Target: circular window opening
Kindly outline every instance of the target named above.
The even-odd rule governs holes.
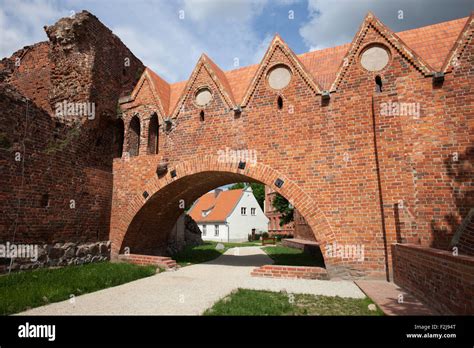
[[[204,106],[208,104],[212,99],[212,95],[211,91],[207,88],[202,88],[196,93],[195,100],[196,104],[200,106]]]
[[[372,72],[379,71],[385,68],[389,62],[390,56],[388,49],[381,45],[372,45],[363,51],[360,58],[360,62],[363,68],[367,70]]]
[[[287,66],[283,65],[277,65],[270,70],[268,74],[268,83],[271,88],[276,90],[280,90],[288,86],[291,80],[292,75],[291,71]]]

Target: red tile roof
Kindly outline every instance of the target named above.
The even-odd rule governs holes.
[[[149,75],[155,87],[156,92],[157,92],[163,107],[163,108],[166,113],[168,109],[169,111],[170,99],[170,85],[149,68],[146,68],[146,71]]]
[[[196,222],[221,222],[226,220],[226,219],[231,213],[240,199],[243,193],[243,189],[239,189],[233,190],[222,191],[216,196],[214,191],[208,193],[199,198],[188,213]],[[208,215],[204,217],[202,216],[202,212],[210,209],[212,209]]]
[[[468,17],[463,18],[396,33],[404,43],[436,70],[441,69],[442,65],[467,21]],[[297,56],[301,62],[319,85],[324,89],[328,89],[333,81],[345,55],[351,44],[347,43],[339,46],[308,52]],[[207,60],[231,98],[238,104],[242,101],[248,87],[258,68],[258,64],[224,72],[206,56]],[[169,85],[169,98],[166,97],[166,82],[153,73],[156,88],[166,101],[162,101],[165,110],[168,114],[172,113],[185,88],[187,81],[178,82]]]
[[[168,116],[172,113],[178,102],[186,86],[187,82],[188,81],[182,81],[180,82],[174,83],[170,85],[170,102],[169,104],[170,106],[167,112],[168,112]]]
[[[257,64],[249,66],[229,71],[226,72],[227,79],[232,89],[236,102],[239,103],[243,100],[246,90],[250,84],[252,79],[254,76],[258,68]]]
[[[305,53],[297,56],[298,58],[315,80],[322,88],[327,90],[335,79],[337,71],[342,63],[342,61],[350,46],[350,43],[343,45]]]
[[[436,70],[440,70],[446,57],[453,46],[460,33],[467,21],[468,17],[459,19],[440,23],[415,29],[399,32],[396,34],[401,38],[404,43],[412,49],[422,58]]]
[[[210,66],[213,71],[217,76],[217,78],[221,83],[228,94],[233,103],[235,103],[235,102],[232,91],[225,73],[206,55],[204,55],[204,57]]]

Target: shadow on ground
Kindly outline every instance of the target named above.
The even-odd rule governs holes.
[[[268,256],[263,254],[251,255],[240,255],[224,254],[216,259],[206,262],[206,264],[222,265],[231,266],[253,266],[258,267],[263,265],[272,264],[273,260]]]

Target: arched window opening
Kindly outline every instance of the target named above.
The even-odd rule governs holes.
[[[376,88],[376,92],[378,93],[382,92],[382,80],[380,76],[378,74],[375,78]]]
[[[158,121],[158,117],[156,113],[154,113],[151,118],[149,123],[148,144],[148,153],[151,154],[157,154],[158,150],[159,142],[158,143],[159,138],[158,125],[159,127]]]
[[[129,134],[128,139],[129,155],[132,156],[138,156],[139,152],[140,138],[140,121],[138,117],[134,116],[131,121],[130,124]]]
[[[124,123],[122,119],[121,118],[116,121],[114,126],[113,141],[113,154],[114,158],[121,158],[122,156],[123,151],[124,135]]]
[[[201,110],[200,115],[200,120],[202,123],[205,119],[205,115],[203,110]]]
[[[50,207],[49,206],[50,198],[48,193],[46,193],[41,196],[40,206],[44,208]]]
[[[279,96],[277,100],[277,106],[279,110],[282,110],[283,108],[283,100],[281,96]]]

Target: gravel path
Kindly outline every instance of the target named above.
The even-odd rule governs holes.
[[[20,315],[199,315],[217,301],[239,287],[248,289],[280,291],[285,290],[289,293],[301,293],[358,298],[365,298],[363,292],[351,281],[335,281],[276,279],[251,277],[250,273],[254,267],[272,263],[271,259],[258,247],[243,247],[228,250],[225,254],[214,260],[205,263],[184,267],[176,271],[165,272],[118,286],[79,296],[75,298],[75,304],[68,300],[36,308],[20,313]]]

